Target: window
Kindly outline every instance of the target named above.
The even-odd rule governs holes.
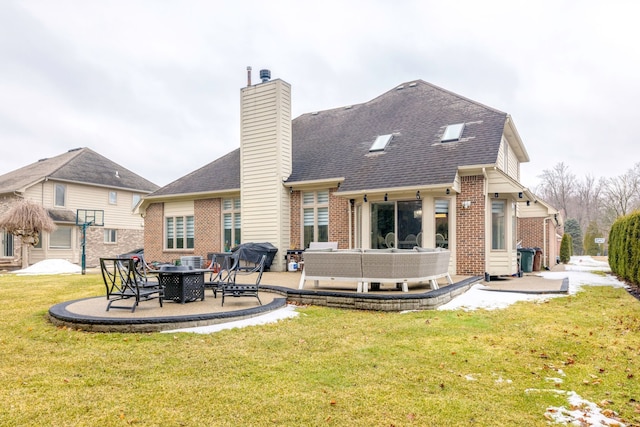
[[[387,134],[389,135],[384,135],[378,136],[370,148],[369,152],[376,151],[383,151],[391,140],[393,136],[392,134]]]
[[[168,217],[165,219],[166,233],[166,249],[194,249],[194,216],[177,216],[175,217]]]
[[[0,233],[0,237],[2,238],[2,242],[0,242],[2,245],[2,252],[0,255],[4,257],[13,257],[13,235],[7,232],[3,231],[1,232]]]
[[[304,248],[308,248],[311,242],[328,242],[329,210],[329,191],[319,191],[317,192],[303,192],[302,196],[303,200],[303,242]]]
[[[497,250],[505,250],[505,228],[506,224],[505,219],[505,201],[492,201],[492,249]]]
[[[462,134],[464,127],[464,123],[458,123],[460,124],[448,125],[442,137],[441,142],[455,141],[459,140]]]
[[[109,194],[109,204],[115,205],[116,203],[117,205],[117,192],[115,191],[110,191]]]
[[[55,196],[54,205],[57,206],[65,206],[65,202],[66,198],[65,195],[66,189],[65,185],[59,184],[55,184],[55,193],[54,198]]]
[[[137,194],[133,194],[132,197],[132,209],[134,209],[137,205],[141,199],[141,195]]]
[[[117,243],[117,230],[115,229],[105,229],[104,232],[104,243]]]
[[[238,246],[241,242],[241,203],[239,198],[234,199],[224,199],[222,203],[223,215],[223,247],[225,251],[230,251],[233,247]]]
[[[68,226],[59,226],[50,234],[49,248],[54,249],[70,249],[71,247],[72,227]]]
[[[449,212],[449,199],[435,199],[435,243],[436,247],[448,249],[448,242],[449,222],[448,218]]]

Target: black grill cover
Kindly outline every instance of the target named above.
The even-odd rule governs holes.
[[[265,264],[265,270],[269,269],[278,250],[275,246],[267,242],[262,243],[245,243],[232,248],[233,256],[238,259],[255,263],[260,262],[262,255],[266,255]]]

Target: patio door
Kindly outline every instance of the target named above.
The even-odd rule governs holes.
[[[375,249],[393,248],[410,249],[419,244],[422,228],[422,200],[415,200],[413,201],[400,201],[394,202],[372,203],[371,208],[371,247]]]

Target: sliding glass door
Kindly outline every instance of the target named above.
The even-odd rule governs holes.
[[[372,203],[371,208],[371,247],[376,249],[393,248],[410,249],[421,244],[422,228],[422,200],[416,200],[414,201],[402,201],[394,202]]]

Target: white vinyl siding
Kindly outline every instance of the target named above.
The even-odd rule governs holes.
[[[292,155],[291,142],[291,87],[279,78],[266,82],[246,87],[241,90],[241,124],[240,171],[242,215],[242,241],[268,241],[281,250],[290,246],[290,200],[289,189],[281,185],[291,174]],[[283,258],[278,257],[275,261],[277,268],[282,266]]]
[[[519,179],[519,173],[520,165],[516,155],[514,151],[510,146],[506,138],[503,137],[502,139],[497,161],[497,166],[509,176],[518,182]]]

